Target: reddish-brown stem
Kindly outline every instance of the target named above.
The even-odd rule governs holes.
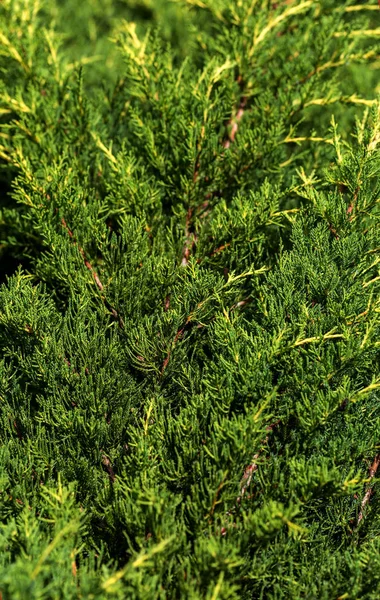
[[[231,245],[230,243],[226,243],[213,250],[208,256],[210,258],[223,251]],[[204,259],[200,258],[196,260],[199,265]]]
[[[360,186],[357,186],[357,187],[355,190],[353,198],[351,203],[347,209],[346,213],[348,217],[351,214],[355,206],[358,196],[360,190]],[[351,216],[349,220],[353,219],[352,218]]]
[[[335,228],[330,224],[328,224],[328,227],[330,231],[334,237],[334,238],[338,240],[339,238],[339,236]]]
[[[163,363],[161,370],[161,375],[163,375],[164,371],[168,364],[170,359],[172,349],[176,344],[181,336],[184,332],[186,325],[178,330],[175,336],[172,344],[172,348],[168,351],[167,355]],[[189,322],[187,320],[186,324]]]
[[[237,308],[240,308],[253,301],[251,300],[253,299],[247,298],[237,302],[236,304],[231,307],[231,310],[233,310]]]
[[[220,246],[210,253],[212,254],[208,255],[211,257],[221,252],[231,245],[230,243],[227,243]]]
[[[194,233],[190,231],[191,227],[192,212],[192,208],[189,208],[186,216],[185,233],[185,243],[182,254],[182,259],[181,266],[187,266],[191,251],[195,243],[196,237]]]
[[[257,471],[258,467],[257,461],[261,454],[261,450],[253,456],[252,461],[245,469],[240,484],[240,493],[236,500],[237,504],[240,504],[242,499],[245,494],[251,483],[254,472]],[[281,422],[280,419],[266,427],[266,430],[269,432],[276,428]],[[225,536],[227,533],[227,527],[222,527],[220,531],[220,535]],[[266,444],[269,438],[268,434],[262,442],[262,443]],[[227,526],[237,527],[235,522]],[[233,511],[229,511],[225,514],[231,515]]]
[[[86,267],[92,274],[95,282],[99,290],[103,292],[103,285],[100,279],[87,257],[83,249],[75,240],[74,235],[72,231],[67,224],[64,218],[62,218],[61,223],[64,228],[67,232],[74,245],[76,245],[83,259],[84,263]],[[122,318],[116,310],[103,298],[105,304],[111,313],[118,322],[120,327],[123,328],[124,326],[124,322]]]
[[[116,476],[114,472],[110,461],[108,457],[104,454],[102,456],[102,463],[104,466],[109,476],[111,482],[114,483]]]
[[[210,512],[210,517],[214,516],[213,515],[218,502],[219,495],[223,487],[225,482],[225,478],[223,478],[223,480],[219,485],[216,492],[215,496],[213,500],[212,506]]]
[[[223,145],[224,148],[228,149],[235,140],[236,135],[238,131],[239,126],[239,122],[244,114],[247,101],[247,97],[242,97],[238,110],[235,117],[231,118],[228,123],[228,127],[231,127],[228,137],[224,140]]]
[[[237,502],[240,503],[242,498],[244,495],[248,487],[250,486],[253,474],[257,470],[258,466],[256,462],[262,452],[257,452],[253,457],[252,461],[246,468],[243,475],[242,479],[240,483],[241,487],[240,494],[237,498]],[[268,432],[272,430],[280,424],[280,420],[279,420],[266,427]],[[268,434],[262,443],[267,444],[269,437]]]
[[[71,565],[72,575],[75,579],[77,575],[77,566],[75,561],[72,561]]]
[[[78,249],[84,261],[85,266],[89,269],[93,276],[96,284],[100,291],[103,291],[103,286],[97,274],[88,260],[82,247],[79,246],[75,240],[74,242],[74,237],[73,233],[68,226],[64,218],[62,218],[61,223],[68,233],[69,237],[73,240],[74,245],[78,245]]]
[[[162,376],[170,360],[171,354],[176,344],[181,336],[183,335],[185,331],[191,323],[191,316],[188,316],[185,323],[182,327],[178,329],[176,334],[171,345],[171,347],[168,351],[161,368],[161,374]],[[230,310],[235,310],[233,309],[239,308],[251,302],[251,299],[247,298],[238,302],[230,307]],[[203,328],[205,324],[199,324],[195,326],[198,328]],[[138,356],[137,358],[140,360],[144,360],[143,357]],[[168,302],[168,296],[165,305],[169,307]],[[274,426],[268,426],[268,430]],[[274,424],[277,425],[277,423]]]
[[[185,232],[185,242],[182,254],[181,266],[187,266],[191,252],[192,252],[197,241],[197,234],[191,230],[191,225],[193,214],[193,209],[189,207],[186,219]],[[235,139],[239,127],[239,123],[244,114],[247,101],[247,96],[242,96],[236,115],[230,119],[227,125],[229,129],[229,133],[222,143],[223,148],[228,149]],[[198,179],[200,168],[200,150],[195,162],[195,168],[193,176],[193,182],[196,183]],[[206,200],[207,200],[217,192],[206,194]],[[242,88],[242,80],[239,75],[237,82]],[[208,204],[207,202],[202,205],[202,209],[206,204],[206,208]]]
[[[369,501],[372,494],[372,488],[371,484],[369,484],[366,491],[361,504],[361,509],[358,516],[357,524],[359,525],[364,516],[364,512],[365,508]],[[369,470],[369,477],[371,481],[376,474],[377,471],[380,464],[380,453],[375,458]]]
[[[256,453],[253,457],[252,463],[251,463],[245,468],[243,476],[240,485],[241,487],[239,496],[237,498],[237,503],[240,503],[242,498],[249,486],[250,486],[253,474],[257,469],[258,467],[256,462],[260,455],[260,453]],[[266,442],[268,438],[266,438],[265,441]]]

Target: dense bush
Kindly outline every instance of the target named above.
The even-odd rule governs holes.
[[[380,503],[376,473],[380,458],[380,309],[379,150],[380,146],[379,61],[379,10],[377,2],[234,0],[45,0],[2,0],[0,7],[0,271],[0,476],[1,482],[0,587],[2,599],[272,599],[379,599],[380,590]]]

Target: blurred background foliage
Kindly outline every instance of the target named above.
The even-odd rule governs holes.
[[[112,40],[117,37],[124,21],[136,23],[136,32],[138,36],[144,35],[148,29],[159,29],[163,39],[170,43],[181,60],[188,54],[193,39],[200,35],[199,12],[196,19],[192,20],[192,12],[184,12],[183,3],[176,0],[89,0],[55,0],[43,5],[43,9],[52,25],[62,36],[62,43],[67,60],[92,64],[85,71],[86,83],[98,86],[100,81],[106,87],[112,85],[117,79],[122,68],[122,61],[116,46]],[[341,91],[346,95],[357,94],[374,99],[380,92],[379,68],[380,60],[371,63],[356,65],[349,64],[340,71]],[[377,12],[372,15],[371,27],[375,28],[380,24]],[[370,3],[365,0],[352,3],[358,6]],[[188,1],[189,6],[196,9],[197,1]],[[347,118],[355,112],[355,109],[347,108]],[[352,18],[358,21],[357,14],[353,11]],[[368,14],[365,14],[365,22],[368,23]],[[269,4],[275,5],[274,0],[269,0]],[[315,109],[316,115],[321,112]],[[369,39],[368,46],[373,42]],[[201,7],[203,2],[197,2]],[[338,3],[332,2],[332,7]]]

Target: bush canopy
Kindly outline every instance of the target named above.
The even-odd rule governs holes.
[[[379,6],[377,1],[295,0],[1,0],[0,9],[0,596],[4,600],[111,600],[378,599],[380,595],[380,499],[377,472],[380,461],[380,210]]]

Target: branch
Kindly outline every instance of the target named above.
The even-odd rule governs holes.
[[[185,244],[183,249],[182,256],[181,266],[187,266],[190,255],[193,248],[195,244],[197,237],[195,233],[191,231],[192,208],[189,208],[186,216],[185,235]]]
[[[191,225],[193,214],[192,208],[189,208],[186,218],[185,235],[185,242],[182,254],[181,266],[187,266],[190,255],[197,241],[198,237],[195,231],[191,231]],[[235,139],[239,126],[239,122],[244,114],[247,101],[247,97],[243,96],[240,101],[238,110],[235,116],[230,119],[227,125],[228,128],[231,128],[227,137],[223,140],[222,145],[223,149],[228,149]],[[199,151],[196,161],[196,165],[193,177],[194,185],[198,179],[200,167],[200,153]],[[202,208],[208,209],[208,200],[213,194],[206,194],[206,201],[200,206]],[[237,80],[240,86],[242,87],[242,79],[240,75]]]
[[[178,330],[172,343],[172,347],[171,348],[168,352],[161,369],[161,376],[162,376],[168,364],[170,359],[171,353],[174,347],[183,333],[188,322],[189,321],[187,321],[185,326]]]
[[[64,218],[62,218],[61,223],[68,233],[69,237],[73,240],[73,244],[78,246],[78,250],[79,250],[80,253],[84,261],[85,266],[90,270],[94,278],[95,282],[98,287],[100,291],[103,291],[103,286],[97,274],[88,260],[82,247],[79,246],[78,245],[76,241],[74,241],[74,237],[73,233],[68,226]]]
[[[228,123],[228,127],[231,127],[228,138],[224,140],[223,145],[224,149],[228,149],[235,140],[236,135],[238,131],[239,126],[239,122],[244,114],[247,101],[247,97],[243,96],[240,102],[239,108],[235,117],[231,118]]]
[[[102,463],[104,466],[109,476],[111,483],[114,483],[116,476],[114,472],[110,461],[108,457],[104,454],[102,454]]]
[[[365,508],[369,501],[372,494],[372,487],[370,483],[367,488],[366,492],[361,503],[361,509],[358,516],[357,525],[359,525],[364,516],[364,512]],[[380,464],[380,453],[375,458],[369,470],[369,477],[371,481],[374,477]]]
[[[257,462],[256,462],[262,452],[257,452],[253,457],[252,462],[248,465],[244,471],[242,479],[240,483],[241,487],[240,494],[237,498],[237,503],[240,504],[241,500],[249,486],[250,486],[253,474],[258,468]],[[279,420],[266,427],[268,432],[271,431],[279,425],[281,421]],[[267,435],[265,439],[261,442],[264,444],[268,443],[269,435]]]
[[[80,253],[83,259],[84,263],[87,268],[92,274],[95,282],[99,290],[103,292],[103,285],[98,276],[87,257],[82,247],[78,245],[77,241],[75,241],[74,234],[68,226],[64,218],[62,216],[61,223],[62,225],[67,232],[74,245],[77,246]],[[105,305],[112,314],[119,324],[120,328],[124,328],[124,321],[115,308],[110,305],[106,299],[102,295],[102,299]]]

